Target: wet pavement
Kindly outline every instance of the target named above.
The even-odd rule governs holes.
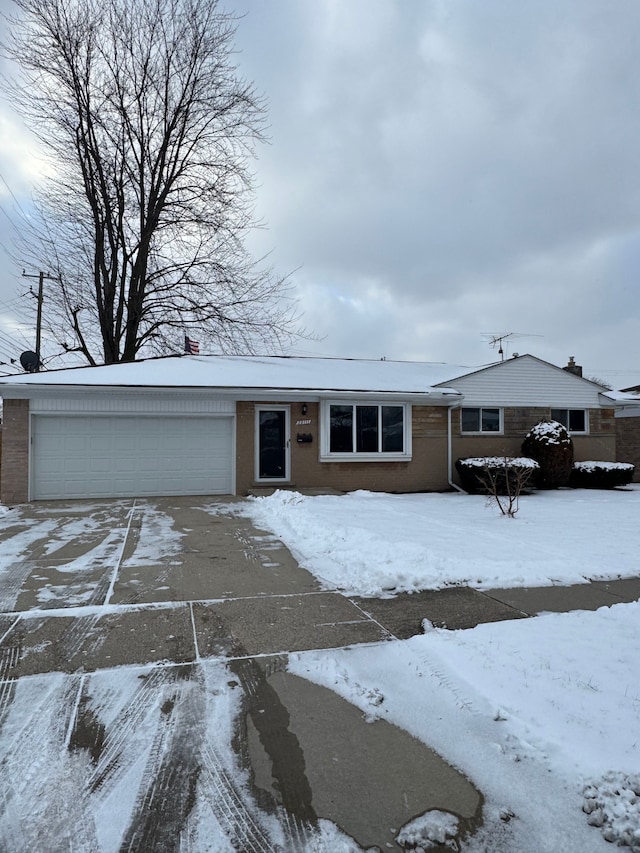
[[[392,641],[420,633],[425,618],[438,627],[467,628],[482,622],[517,619],[548,610],[591,609],[640,597],[640,580],[585,584],[578,587],[480,591],[457,587],[380,600],[351,597],[321,587],[276,538],[225,510],[225,501],[187,498],[30,505],[2,518],[0,590],[0,761],[6,772],[0,790],[0,849],[38,850],[57,813],[49,779],[43,792],[40,778],[21,788],[36,770],[44,742],[63,763],[79,753],[87,757],[81,769],[65,775],[77,808],[60,832],[60,849],[92,850],[303,850],[321,820],[330,820],[364,848],[399,849],[393,837],[407,821],[433,808],[456,814],[463,832],[472,831],[481,819],[482,796],[468,780],[420,742],[385,721],[367,722],[360,711],[332,692],[287,672],[287,653]],[[111,847],[88,819],[120,798],[130,811]],[[229,737],[237,765],[229,768],[212,729],[221,702],[236,708]],[[198,847],[208,824],[197,795],[203,788],[222,840]],[[11,718],[12,704],[32,695],[32,717],[17,731]],[[10,802],[22,803],[23,816],[7,816]],[[133,678],[128,694],[121,686]]]

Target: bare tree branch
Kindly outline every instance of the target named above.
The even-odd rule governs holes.
[[[251,84],[240,78],[232,62],[235,19],[214,0],[17,0],[8,49],[22,67],[24,78],[13,90],[24,116],[46,148],[53,173],[39,194],[40,225],[28,237],[40,262],[60,275],[61,284],[48,320],[58,339],[73,335],[69,350],[82,352],[89,363],[132,361],[144,346],[155,353],[174,351],[178,329],[197,329],[200,337],[222,351],[254,352],[259,348],[280,349],[300,334],[289,281],[248,256],[244,241],[253,226],[251,161],[255,145],[264,140],[265,105]]]

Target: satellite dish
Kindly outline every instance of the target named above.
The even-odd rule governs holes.
[[[32,351],[25,351],[20,356],[20,363],[24,370],[29,373],[38,371],[39,365],[39,359],[36,353]]]

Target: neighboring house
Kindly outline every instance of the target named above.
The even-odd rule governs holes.
[[[614,418],[615,403],[601,386],[531,356],[521,356],[477,370],[443,364],[286,357],[178,356],[117,365],[77,368],[0,378],[0,395],[5,399],[0,500],[8,504],[43,499],[215,494],[241,494],[267,486],[309,489],[363,489],[402,492],[444,490],[451,486],[453,463],[458,456],[518,453],[526,431],[544,415],[564,419],[571,429],[578,459],[594,458],[612,460],[616,457]]]
[[[636,385],[622,390],[621,394],[625,395],[625,401],[623,405],[618,405],[616,409],[616,445],[617,461],[629,462],[635,465],[634,481],[640,482],[640,386]],[[634,398],[632,400],[626,399],[630,397]]]

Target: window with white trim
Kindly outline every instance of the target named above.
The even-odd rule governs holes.
[[[461,433],[490,433],[494,434],[502,432],[502,411],[500,408],[478,407],[463,407],[461,410]]]
[[[587,410],[583,409],[569,409],[551,408],[551,418],[560,423],[571,433],[588,433],[588,419]]]
[[[321,441],[321,458],[359,460],[410,459],[410,408],[407,404],[367,403],[351,403],[334,401],[325,403],[323,407],[323,427]]]

